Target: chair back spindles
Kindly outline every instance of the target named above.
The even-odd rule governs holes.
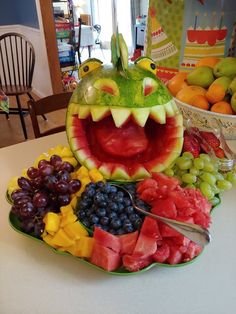
[[[31,88],[34,69],[35,63],[35,54],[34,49],[31,43],[27,40],[25,36],[15,33],[8,33],[0,36],[0,86],[19,86],[27,88]]]

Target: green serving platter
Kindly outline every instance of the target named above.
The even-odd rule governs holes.
[[[201,253],[193,259],[187,262],[178,264],[172,265],[166,263],[162,263],[154,262],[149,265],[146,267],[136,272],[131,272],[126,269],[122,267],[118,269],[115,271],[107,271],[89,262],[89,261],[79,257],[74,256],[71,254],[67,252],[58,250],[52,247],[43,241],[43,240],[36,237],[21,230],[20,226],[19,221],[15,215],[11,212],[9,214],[9,223],[12,228],[17,232],[23,235],[49,247],[52,251],[56,253],[61,255],[70,256],[86,264],[91,267],[112,275],[118,275],[123,276],[140,274],[145,272],[149,270],[154,267],[166,267],[171,268],[187,266],[197,260],[198,258],[202,253]],[[12,206],[12,201],[10,196],[7,191],[6,194],[6,199]],[[213,208],[217,207],[220,203],[220,202],[215,206]],[[220,198],[219,199],[221,202]]]

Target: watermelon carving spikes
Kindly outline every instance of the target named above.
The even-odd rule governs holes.
[[[106,179],[132,181],[141,180],[150,176],[152,172],[162,171],[170,165],[177,156],[181,153],[183,141],[183,124],[182,117],[173,99],[162,82],[156,77],[156,66],[152,59],[142,56],[133,63],[128,63],[128,52],[126,44],[121,34],[114,34],[111,39],[112,65],[103,65],[99,59],[89,59],[81,64],[79,71],[80,82],[71,99],[67,112],[66,124],[67,134],[70,146],[79,162],[89,168],[98,168]]]

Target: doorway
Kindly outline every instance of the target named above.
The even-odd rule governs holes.
[[[93,24],[101,24],[101,32],[100,37],[101,43],[103,48],[108,49],[110,48],[110,42],[112,34],[116,32],[116,28],[118,27],[118,31],[123,34],[125,40],[128,47],[130,54],[133,49],[133,43],[132,32],[133,24],[131,16],[131,1],[123,0],[91,0],[91,10],[93,17]]]

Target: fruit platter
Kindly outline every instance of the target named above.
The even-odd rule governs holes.
[[[221,169],[222,160],[227,159],[219,138],[212,132],[197,130],[192,126],[184,129],[182,116],[166,86],[156,76],[156,65],[150,58],[141,57],[133,63],[128,63],[128,51],[122,35],[117,33],[112,36],[111,44],[112,56],[112,65],[104,65],[97,59],[90,59],[82,63],[79,69],[80,80],[68,106],[66,120],[66,130],[69,146],[56,145],[33,160],[32,165],[11,179],[7,188],[6,198],[11,205],[9,216],[9,223],[17,232],[47,245],[57,253],[73,256],[88,265],[111,274],[122,275],[130,275],[144,272],[155,266],[172,267],[184,266],[196,260],[203,250],[203,246],[175,230],[165,223],[148,215],[150,213],[176,221],[209,229],[212,209],[220,203],[220,196],[223,191],[231,189],[236,182],[236,174],[234,168],[226,172]],[[134,204],[145,210],[141,214]]]

